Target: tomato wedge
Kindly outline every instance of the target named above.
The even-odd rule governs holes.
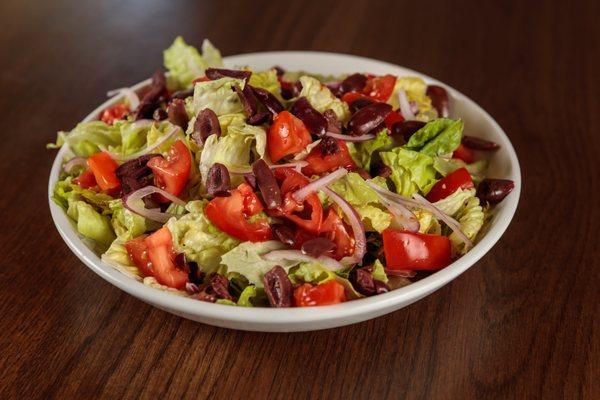
[[[338,150],[332,154],[328,154],[323,145],[324,141],[331,139],[326,137],[314,148],[311,151],[305,159],[309,164],[302,169],[302,172],[306,175],[319,175],[323,173],[332,171],[342,167],[346,168],[350,170],[355,170],[357,167],[349,152],[347,145],[344,140],[336,140],[337,144]]]
[[[172,237],[170,232],[167,227],[163,227],[144,239],[144,242],[147,247],[148,258],[152,264],[151,270],[153,275],[159,283],[177,289],[182,289],[188,281],[188,273],[178,268],[175,263],[175,253],[173,249]]]
[[[266,219],[260,219],[250,223],[247,218],[262,211],[262,205],[256,206],[261,203],[256,195],[248,184],[243,183],[236,189],[232,191],[230,196],[226,197],[216,197],[207,204],[204,211],[208,219],[220,230],[238,239],[245,241],[258,242],[270,240],[272,237],[272,231]]]
[[[274,117],[273,122],[268,132],[267,145],[268,151],[272,161],[276,162],[288,155],[295,154],[303,150],[306,146],[312,142],[312,139],[309,132],[301,120],[297,118],[288,111],[282,111]]]
[[[79,176],[73,179],[73,182],[78,185],[82,188],[85,189],[89,189],[94,187],[97,186],[97,183],[94,175],[93,172],[88,169],[84,171],[79,175]]]
[[[396,81],[396,77],[392,75],[386,75],[384,76],[372,77],[368,78],[365,88],[363,89],[363,93],[368,96],[374,100],[384,102],[388,100],[393,92],[395,85]]]
[[[120,188],[120,182],[115,172],[118,167],[118,165],[107,152],[101,152],[95,154],[88,158],[87,163],[89,168],[93,174],[98,185],[103,190],[114,190]]]
[[[122,103],[107,108],[101,113],[100,118],[101,121],[111,125],[117,120],[122,120],[126,115],[130,113],[129,107],[126,104]]]
[[[405,120],[404,119],[401,114],[396,111],[392,111],[385,119],[384,122],[386,126],[389,130],[391,130],[393,125],[398,122],[402,122]]]
[[[353,103],[355,101],[359,99],[365,99],[370,101],[371,103],[372,99],[371,98],[361,93],[357,92],[348,92],[343,95],[341,99],[349,105]]]
[[[440,180],[432,187],[426,197],[431,202],[435,202],[447,197],[459,189],[469,189],[475,187],[470,174],[467,169],[463,167],[456,170]]]
[[[330,208],[321,228],[322,236],[326,237],[336,244],[336,248],[333,257],[339,260],[346,256],[350,256],[354,253],[355,245],[355,239],[348,233],[349,229],[338,214],[331,208]]]
[[[438,235],[415,233],[397,230],[388,229],[383,232],[383,239],[384,251],[386,262],[386,268],[393,270],[438,270],[443,268],[450,264],[451,260],[451,244],[449,238],[444,236]]]
[[[473,151],[462,144],[460,144],[457,149],[453,152],[452,157],[455,158],[459,159],[463,161],[468,164],[472,163],[474,160],[474,155]]]
[[[295,305],[298,307],[319,306],[337,304],[346,301],[345,290],[344,286],[335,280],[331,280],[316,286],[306,283],[301,285],[294,290]]]
[[[166,157],[158,156],[153,158],[148,161],[147,166],[151,168],[154,174],[154,181],[157,186],[176,196],[180,194],[184,189],[187,183],[190,173],[192,161],[190,153],[188,149],[182,140],[177,140],[172,145]]]
[[[313,193],[307,196],[301,204],[292,198],[293,192],[306,185],[309,181],[305,176],[290,168],[278,168],[274,170],[275,177],[280,183],[280,189],[283,196],[283,203],[279,208],[267,211],[272,217],[283,217],[293,222],[301,228],[315,235],[320,232],[323,215],[323,211],[321,203],[316,193]]]
[[[148,235],[141,235],[125,243],[124,246],[130,258],[133,262],[140,270],[144,276],[153,276],[152,264],[151,263],[148,256],[148,247],[145,242],[145,240]]]

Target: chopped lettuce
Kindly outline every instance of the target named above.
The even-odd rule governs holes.
[[[485,222],[485,215],[483,211],[478,198],[473,195],[466,203],[462,209],[458,211],[455,217],[459,222],[461,231],[471,240],[474,240]],[[450,240],[452,244],[453,253],[458,254],[464,254],[466,251],[463,243],[454,231],[450,236]]]
[[[204,208],[209,201],[205,200],[190,201],[185,208],[190,212],[178,218],[171,218],[166,225],[171,233],[175,250],[184,253],[187,260],[196,262],[202,269],[206,273],[214,272],[219,266],[223,255],[238,245],[239,241],[216,228],[206,217],[204,213]]]
[[[393,145],[393,141],[385,128],[384,130],[380,131],[374,139],[359,143],[353,145],[353,151],[351,151],[351,155],[357,164],[368,171],[370,168],[373,154],[377,151],[389,148]]]
[[[112,211],[111,224],[118,238],[129,240],[141,235],[146,232],[146,219],[124,207],[123,201],[119,199],[108,202],[109,209]]]
[[[288,276],[294,285],[303,283],[320,284],[336,278],[336,274],[335,273],[319,263],[308,262],[304,262],[290,269]]]
[[[475,189],[458,189],[453,193],[445,198],[433,203],[439,210],[452,217],[456,215],[466,204],[469,199],[475,196]]]
[[[350,115],[349,109],[347,104],[334,96],[328,88],[316,79],[308,76],[303,76],[299,78],[302,85],[300,96],[305,97],[316,110],[322,113],[328,109],[332,109],[338,117],[340,121],[345,122],[349,119]]]
[[[433,215],[431,212],[424,210],[415,210],[414,213],[418,220],[420,225],[419,230],[420,233],[434,234],[441,235],[441,226],[439,222]]]
[[[266,272],[278,265],[287,270],[293,266],[298,264],[298,261],[283,260],[277,261],[269,261],[262,258],[261,256],[272,251],[284,249],[285,245],[278,241],[268,241],[264,242],[243,242],[221,257],[221,263],[227,267],[227,273],[236,272],[246,277],[250,284],[254,284],[258,288],[263,288],[262,278]]]
[[[55,144],[48,144],[47,148],[58,148],[66,144],[77,156],[88,157],[100,151],[100,147],[106,148],[121,145],[121,134],[118,126],[109,125],[101,121],[80,122],[71,132],[58,132],[57,140]]]
[[[431,99],[426,95],[427,85],[425,81],[418,77],[399,77],[396,82],[393,93],[388,101],[393,107],[395,109],[399,107],[398,92],[400,89],[404,89],[407,95],[408,100],[417,104],[418,110],[417,119],[426,122],[437,117],[437,112],[432,106]]]
[[[80,234],[88,238],[93,240],[102,245],[108,247],[115,238],[115,236],[110,224],[108,217],[99,213],[89,204],[81,200],[70,200],[67,215],[77,222],[77,229]]]
[[[278,79],[276,70],[274,69],[264,71],[260,72],[253,72],[248,82],[251,86],[261,88],[267,90],[281,101],[283,100],[281,96],[280,91],[281,86]]]
[[[125,240],[118,238],[116,238],[105,253],[101,257],[102,261],[110,265],[129,276],[139,279],[141,279],[142,275],[140,271],[130,258],[124,244]]]
[[[434,167],[442,176],[446,176],[451,173],[460,168],[466,168],[469,173],[470,173],[475,185],[483,179],[485,170],[487,169],[488,163],[487,159],[482,159],[467,165],[464,161],[455,158],[448,159],[440,157],[435,157],[434,162]]]
[[[169,71],[169,87],[172,89],[183,89],[191,86],[193,80],[204,75],[205,69],[209,67],[222,67],[223,65],[220,53],[208,40],[204,40],[202,47],[203,52],[202,56],[195,47],[186,44],[182,37],[177,37],[171,46],[163,52],[164,64]]]
[[[242,89],[246,82],[242,79],[237,79],[229,77],[226,77],[215,80],[196,83],[194,87],[194,93],[190,111],[194,116],[201,110],[207,108],[211,109],[218,116],[243,112],[243,107],[239,98],[233,88],[236,84]],[[190,121],[190,126],[193,126],[194,121]]]
[[[405,147],[412,150],[417,151],[430,156],[437,156],[445,154],[451,154],[460,144],[462,136],[463,124],[462,120],[454,120],[446,118],[440,118],[429,122],[411,136]]]
[[[436,181],[436,171],[433,166],[433,158],[425,154],[399,147],[388,151],[379,153],[384,164],[391,168],[392,172],[390,177],[396,188],[396,192],[405,196],[410,196],[416,192],[427,193]]]
[[[66,178],[57,182],[55,186],[52,198],[53,201],[64,209],[67,210],[69,206],[69,200],[82,200],[93,205],[102,211],[103,215],[110,213],[109,203],[114,199],[109,195],[82,188],[78,185],[72,182],[73,177],[66,177]]]
[[[373,268],[372,275],[374,279],[386,283],[388,282],[388,278],[383,265],[379,259],[376,259],[373,265]]]

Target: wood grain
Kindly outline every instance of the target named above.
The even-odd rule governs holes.
[[[599,3],[594,1],[460,1],[456,2],[332,1],[307,2],[237,1],[3,1],[0,5],[0,129],[1,213],[0,245],[0,398],[272,398],[443,399],[466,398],[505,399],[600,399],[599,269],[600,123],[600,46]],[[443,289],[407,308],[381,318],[345,328],[298,334],[269,334],[229,331],[187,321],[153,308],[119,291],[86,268],[66,248],[53,226],[47,207],[46,183],[54,153],[43,148],[60,129],[69,129],[104,99],[105,90],[145,80],[161,63],[161,52],[179,33],[197,46],[207,36],[226,54],[283,49],[325,50],[373,57],[416,69],[454,86],[486,108],[507,131],[518,153],[523,173],[522,199],[514,220],[499,244],[474,267]]]

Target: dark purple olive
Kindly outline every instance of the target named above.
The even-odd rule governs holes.
[[[178,91],[172,94],[171,98],[174,99],[184,99],[193,95],[194,91],[194,88],[189,88],[191,89],[181,90],[183,91]]]
[[[350,274],[349,279],[355,289],[360,293],[366,296],[371,296],[376,294],[375,281],[370,271],[366,268],[355,268]]]
[[[205,273],[201,270],[196,262],[188,261],[187,263],[189,268],[188,279],[191,283],[197,284],[201,284],[203,282],[205,275]]]
[[[249,79],[252,73],[251,71],[236,70],[213,68],[207,68],[205,71],[205,75],[208,79],[213,80],[219,79],[225,77],[229,77],[237,79],[242,79],[246,80]]]
[[[392,110],[391,105],[384,103],[374,103],[359,110],[354,114],[352,116],[348,124],[349,133],[353,135],[364,135],[381,125]]]
[[[325,84],[326,87],[330,90],[333,95],[339,98],[341,98],[342,97],[344,93],[342,87],[342,82],[330,82]]]
[[[169,121],[173,124],[181,127],[185,131],[187,128],[189,120],[186,110],[185,105],[185,101],[181,99],[175,99],[171,101],[168,107],[168,117]]]
[[[340,151],[338,140],[335,139],[329,136],[324,136],[320,143],[319,143],[318,147],[320,150],[323,157],[336,154]]]
[[[256,178],[257,185],[260,190],[263,199],[268,209],[274,209],[282,205],[282,197],[279,186],[271,169],[263,159],[258,159],[252,166],[252,170]]]
[[[337,134],[341,134],[342,132],[342,125],[335,112],[331,109],[327,109],[323,114],[323,115],[327,121],[327,132],[335,133]]]
[[[198,145],[203,145],[208,137],[214,134],[220,137],[221,133],[221,129],[217,115],[210,109],[206,108],[198,112],[194,126],[194,128],[191,137]]]
[[[222,299],[233,300],[233,298],[229,292],[229,281],[225,276],[213,273],[206,278],[206,283],[200,286],[199,289],[200,290],[197,296],[200,301],[214,302],[218,299]]]
[[[314,109],[307,99],[304,97],[300,97],[293,105],[290,112],[302,121],[310,133],[319,136],[323,136],[327,131],[328,120],[321,113]]]
[[[391,168],[381,162],[377,163],[373,163],[371,166],[371,174],[374,176],[379,176],[385,178],[387,178],[391,176],[392,172]]]
[[[165,110],[161,108],[157,108],[153,113],[152,119],[159,122],[164,120],[168,118],[168,115],[166,111]]]
[[[344,79],[341,83],[341,89],[343,93],[352,92],[362,92],[362,91],[366,85],[367,78],[364,74],[356,73],[351,75]]]
[[[391,131],[391,135],[394,139],[395,145],[400,145],[408,142],[411,136],[425,125],[425,123],[421,121],[412,120],[410,121],[406,121],[398,122],[392,125]]]
[[[431,98],[432,104],[437,111],[439,117],[443,117],[445,118],[449,116],[449,99],[448,92],[442,87],[434,85],[427,86],[426,94]]]
[[[376,103],[374,101],[367,98],[358,98],[350,103],[349,107],[351,114],[355,113],[359,110],[365,107],[374,103]]]
[[[277,114],[285,109],[283,106],[275,96],[268,91],[264,89],[255,87],[251,87],[255,95],[260,102],[273,114]]]
[[[481,200],[487,202],[491,204],[496,204],[502,201],[514,188],[514,182],[511,180],[486,178],[479,183],[477,190],[477,197]]]
[[[253,173],[244,173],[243,176],[246,183],[251,186],[254,191],[258,190],[257,181],[256,183],[256,178]]]
[[[229,191],[231,187],[229,171],[225,165],[218,163],[214,163],[209,170],[207,175],[206,186],[207,191],[209,195],[214,196],[229,196]]]
[[[152,170],[146,165],[151,158],[158,156],[158,154],[145,154],[133,160],[130,160],[120,165],[115,171],[115,173],[120,182],[124,194],[126,195],[134,191],[150,185],[154,182],[153,181],[150,176],[152,174]]]
[[[281,87],[281,94],[284,99],[288,100],[297,97],[300,93],[302,89],[302,86],[300,81],[298,81],[294,83],[282,84]]]
[[[281,224],[275,224],[271,226],[271,227],[276,237],[283,243],[291,247],[295,246],[296,242],[295,236],[295,232],[293,228],[287,225]]]
[[[252,89],[250,89],[249,85],[245,85],[243,90],[238,86],[240,85],[235,85],[234,88],[241,102],[245,113],[247,117],[251,117],[256,114],[258,107],[258,101],[254,95]]]
[[[337,247],[335,243],[328,239],[323,237],[316,237],[318,238],[311,239],[303,243],[301,247],[301,251],[305,254],[316,258],[322,255],[332,252]]]
[[[269,122],[272,115],[271,113],[267,112],[257,112],[257,113],[247,119],[247,122],[251,125],[260,125],[264,123],[268,123]]]
[[[466,147],[470,149],[482,151],[493,151],[499,149],[500,145],[494,142],[479,138],[471,136],[464,135],[462,139],[462,144]]]
[[[264,285],[264,289],[270,305],[277,308],[284,307],[292,307],[293,294],[292,285],[284,269],[280,266],[276,266],[265,274],[262,280]]]
[[[375,292],[375,294],[381,294],[389,292],[391,290],[389,286],[384,282],[376,280],[374,280]]]
[[[285,73],[285,70],[280,66],[274,66],[273,69],[275,69],[276,73],[278,77],[282,77]]]
[[[167,93],[166,80],[163,71],[157,70],[152,77],[150,88],[142,97],[138,106],[133,113],[135,120],[152,118],[153,113]]]

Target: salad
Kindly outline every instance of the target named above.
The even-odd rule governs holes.
[[[277,66],[265,71],[254,71],[245,66],[225,70],[220,52],[206,39],[200,52],[179,37],[164,53],[165,72],[157,71],[143,90],[123,88],[108,92],[122,101],[103,110],[94,121],[80,123],[69,132],[60,132],[52,148],[69,147],[52,199],[65,210],[86,243],[108,264],[152,287],[207,302],[250,307],[302,307],[334,304],[388,292],[445,267],[470,250],[481,235],[495,204],[502,201],[514,187],[512,181],[485,177],[489,155],[500,147],[496,143],[463,134],[463,121],[452,116],[452,102],[445,88],[429,85],[419,77],[354,73],[342,76],[324,76],[308,72],[286,71]]]

